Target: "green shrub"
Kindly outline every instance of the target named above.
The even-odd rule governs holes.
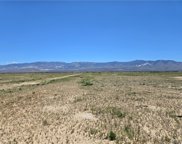
[[[94,128],[92,128],[91,127],[90,132],[92,135],[96,135],[98,132],[98,130]]]
[[[109,112],[113,115],[117,116],[119,118],[124,118],[126,114],[119,109],[120,108],[112,107],[108,107],[107,110]]]
[[[111,141],[112,141],[116,140],[116,134],[112,131],[110,131],[108,135],[108,139]]]
[[[92,81],[89,79],[84,79],[81,81],[83,87],[84,86],[89,86],[93,85]]]
[[[74,103],[80,102],[84,100],[82,97],[77,97],[74,99]]]
[[[125,126],[124,130],[127,135],[129,139],[133,139],[134,135],[134,130],[130,127],[132,126],[127,125],[129,126]]]

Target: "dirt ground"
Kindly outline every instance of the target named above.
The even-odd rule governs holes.
[[[179,80],[182,80],[182,76],[180,77],[173,77]]]
[[[0,74],[0,144],[70,144],[182,144],[182,81],[175,77],[180,77],[181,73],[105,73],[81,73],[79,74],[50,75],[42,74],[35,74],[31,75],[22,74],[17,76],[12,74],[6,75]],[[7,79],[8,77],[13,79]]]

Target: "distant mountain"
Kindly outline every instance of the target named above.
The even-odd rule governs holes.
[[[107,62],[103,63],[99,62],[74,62],[70,63],[60,62],[40,62],[28,63],[12,64],[4,65],[0,65],[0,71],[1,73],[12,72],[78,72],[93,71],[97,72],[98,71],[182,71],[182,62],[178,62],[170,60],[162,60],[152,61],[138,60],[134,60],[136,61],[124,62]]]

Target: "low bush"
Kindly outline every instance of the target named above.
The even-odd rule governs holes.
[[[112,131],[111,130],[108,134],[107,138],[111,141],[117,140],[116,139],[116,134]]]
[[[130,127],[132,126],[127,125],[129,126],[126,126],[125,125],[124,130],[129,139],[133,139],[134,137],[134,130]]]
[[[81,81],[83,87],[84,86],[89,86],[93,85],[92,81],[89,79],[84,79]]]

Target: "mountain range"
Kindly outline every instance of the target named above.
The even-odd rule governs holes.
[[[96,72],[105,71],[182,71],[182,62],[179,62],[171,60],[158,60],[154,61],[138,60],[134,60],[136,61],[122,62],[116,62],[118,61],[112,62],[74,62],[70,63],[62,62],[41,62],[25,63],[21,63],[4,65],[0,65],[0,73],[19,72],[83,72],[92,71]]]

